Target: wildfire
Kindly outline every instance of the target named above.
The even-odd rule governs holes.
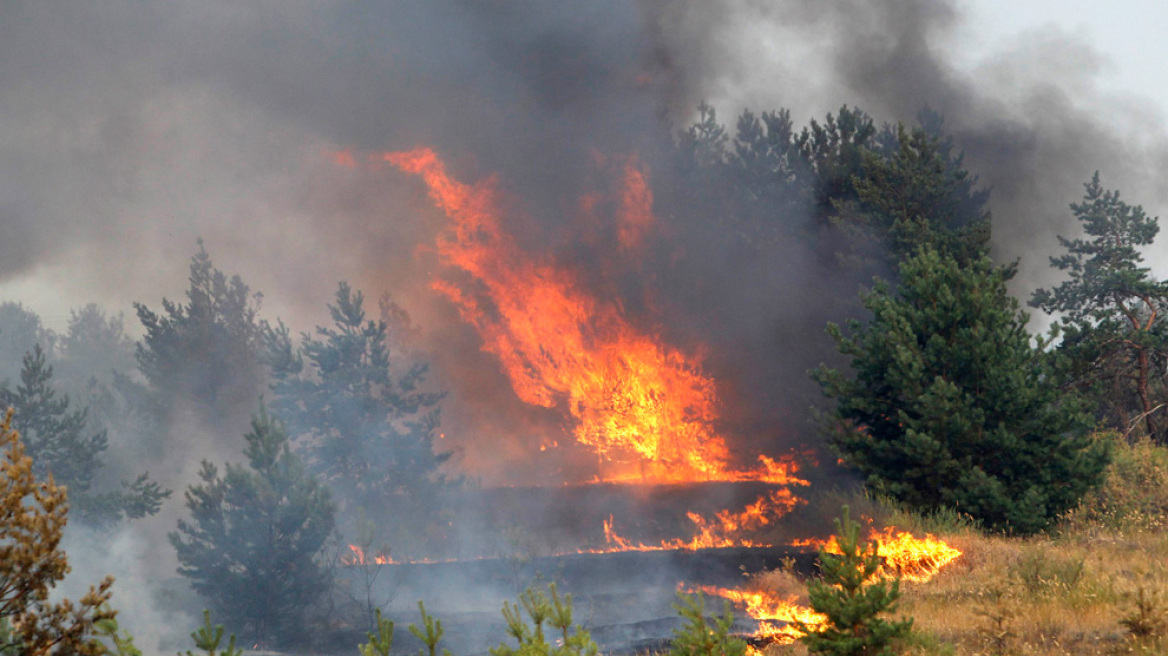
[[[796,622],[801,622],[815,630],[826,622],[826,617],[810,608],[797,603],[794,596],[784,599],[759,591],[741,591],[713,586],[698,586],[696,590],[711,595],[727,599],[744,607],[746,614],[760,623],[754,637],[781,644],[792,643],[804,634],[797,628]]]
[[[575,439],[596,451],[608,464],[603,481],[635,480],[658,483],[716,480],[777,480],[795,482],[791,465],[764,459],[764,468],[753,472],[731,471],[726,441],[713,428],[718,415],[715,382],[703,373],[699,357],[666,344],[663,339],[628,322],[618,301],[597,298],[585,289],[574,273],[551,259],[535,257],[523,251],[502,226],[499,196],[493,178],[470,186],[450,177],[443,162],[427,147],[385,155],[384,160],[423,179],[435,204],[453,221],[451,227],[438,238],[435,250],[443,264],[468,274],[474,284],[435,281],[432,286],[454,303],[463,319],[475,327],[482,340],[482,348],[498,358],[516,394],[527,404],[565,409],[575,422]],[[643,170],[631,159],[624,170],[624,186],[620,196],[618,241],[623,250],[637,247],[653,224],[652,195]]]
[[[877,553],[884,561],[876,576],[890,579],[899,577],[904,580],[919,583],[927,582],[940,571],[943,567],[962,555],[961,551],[928,533],[923,539],[915,537],[909,533],[895,530],[895,527],[888,527],[880,531],[872,529],[868,540],[875,540],[877,544]],[[834,536],[827,540],[800,540],[792,543],[792,546],[811,546],[818,547],[829,553],[838,554],[842,553]]]
[[[796,623],[801,622],[813,630],[826,622],[826,617],[806,606],[799,604],[794,596],[784,598],[761,591],[743,591],[711,586],[697,586],[697,591],[727,599],[743,607],[748,616],[759,622],[759,627],[753,638],[784,644],[792,642],[802,635]],[[904,580],[920,583],[926,582],[945,566],[961,555],[960,551],[931,535],[919,540],[907,532],[897,532],[893,526],[880,531],[872,531],[870,539],[877,541],[877,554],[884,559],[884,564],[875,576],[888,579],[900,577]],[[827,541],[803,540],[797,542],[797,546],[818,546],[830,553],[841,553],[834,536]]]
[[[687,513],[687,517],[695,524],[696,534],[688,540],[677,538],[654,544],[635,543],[615,532],[611,515],[603,524],[606,546],[598,549],[587,550],[583,553],[606,553],[622,551],[663,551],[737,547],[763,547],[772,546],[741,536],[766,526],[789,512],[796,506],[806,502],[792,494],[789,489],[782,488],[761,497],[741,511],[736,513],[726,510],[717,513],[713,519],[708,519],[696,513]]]
[[[349,544],[348,547],[352,552],[352,554],[341,559],[341,563],[346,566],[382,565],[395,564],[395,562],[388,553],[378,553],[369,558],[366,556],[365,549],[356,545]]]

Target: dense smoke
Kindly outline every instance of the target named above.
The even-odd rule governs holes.
[[[694,120],[699,102],[710,101],[730,129],[740,111],[790,108],[797,128],[847,103],[883,122],[912,122],[925,105],[940,113],[970,169],[992,193],[995,256],[1002,262],[1020,259],[1019,296],[1051,280],[1046,259],[1071,224],[1067,209],[1093,171],[1153,212],[1165,194],[1158,184],[1168,153],[1162,120],[1135,100],[1111,98],[1101,91],[1102,56],[1072,36],[1046,29],[970,65],[959,39],[964,18],[957,3],[920,0],[743,2],[386,2],[144,3],[118,1],[100,4],[7,3],[0,13],[0,226],[0,300],[21,301],[52,326],[63,326],[69,310],[95,300],[114,314],[182,295],[188,260],[201,236],[218,265],[263,292],[262,317],[284,319],[297,331],[327,322],[325,306],[340,279],[374,298],[388,293],[413,315],[434,387],[447,389],[443,428],[459,469],[498,483],[554,480],[563,462],[546,461],[547,472],[533,472],[527,460],[542,440],[567,438],[563,413],[525,406],[478,336],[428,284],[441,270],[430,246],[446,221],[413,178],[364,160],[370,154],[429,145],[465,183],[494,176],[510,207],[506,223],[524,248],[571,267],[599,293],[616,295],[639,325],[659,331],[687,352],[701,353],[724,394],[727,438],[741,460],[818,441],[805,420],[817,392],[804,373],[831,351],[822,323],[842,319],[824,297],[852,297],[861,281],[829,269],[800,243],[778,243],[767,253],[743,253],[720,238],[716,218],[667,201],[683,181],[670,178],[670,139]],[[643,164],[658,198],[658,230],[642,261],[620,263],[614,276],[596,273],[610,255],[611,235],[594,239],[579,222],[579,198],[611,189],[617,162],[634,155]],[[184,448],[164,451],[222,460],[188,431]],[[155,462],[177,487],[195,463]],[[135,462],[134,444],[116,457]],[[172,529],[176,498],[164,514]]]

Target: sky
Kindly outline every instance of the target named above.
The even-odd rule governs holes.
[[[969,36],[982,54],[993,48],[1031,33],[1057,29],[1083,40],[1104,58],[1102,85],[1119,93],[1145,97],[1161,113],[1168,107],[1168,90],[1163,63],[1168,55],[1168,45],[1163,37],[1163,26],[1168,25],[1168,7],[1163,3],[1145,0],[1125,0],[1107,3],[1078,0],[1015,2],[1004,0],[968,0],[962,3],[969,15]]]

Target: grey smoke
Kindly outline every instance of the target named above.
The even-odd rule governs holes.
[[[585,268],[602,255],[577,242],[572,223],[575,199],[596,189],[595,155],[640,154],[660,192],[674,184],[661,157],[664,133],[692,121],[698,102],[709,99],[729,127],[743,107],[758,111],[789,107],[798,127],[846,104],[863,108],[880,122],[911,121],[925,104],[942,113],[969,167],[992,192],[996,254],[1002,262],[1021,258],[1020,297],[1052,278],[1046,259],[1072,227],[1067,209],[1093,171],[1154,214],[1168,192],[1159,184],[1168,153],[1163,121],[1137,100],[1102,93],[1103,57],[1074,37],[1047,28],[973,65],[960,65],[962,12],[955,0],[644,2],[232,2],[213,0],[148,3],[112,0],[103,4],[4,2],[0,14],[0,296],[24,303],[59,329],[69,310],[95,300],[114,313],[181,297],[196,238],[202,236],[217,266],[264,293],[263,314],[304,330],[327,322],[325,307],[339,279],[375,298],[388,291],[413,314],[434,364],[432,380],[451,391],[444,405],[446,441],[494,482],[517,474],[509,464],[542,438],[565,430],[561,414],[523,406],[475,335],[427,285],[439,267],[424,250],[444,223],[416,181],[386,168],[336,166],[328,153],[351,147],[357,155],[431,144],[465,182],[496,175],[516,210],[512,226],[525,246]],[[807,403],[818,394],[803,373],[824,349],[822,297],[855,294],[855,280],[818,269],[800,244],[780,244],[772,256],[751,258],[717,244],[709,218],[678,213],[661,219],[691,241],[669,244],[615,284],[630,302],[654,292],[662,315],[633,318],[660,324],[685,347],[701,340],[726,349],[710,359],[736,416],[732,437],[743,458],[816,439],[804,423]],[[672,270],[667,255],[680,252],[690,259]],[[171,472],[191,472],[193,463],[169,463]],[[239,458],[210,452],[216,462]],[[1168,256],[1161,243],[1154,264]]]

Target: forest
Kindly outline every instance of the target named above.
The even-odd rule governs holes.
[[[772,547],[798,537],[825,537],[807,567],[786,562],[750,572],[740,590],[801,599],[822,619],[783,620],[794,640],[766,640],[737,624],[730,607],[709,617],[703,594],[679,598],[680,628],[650,649],[678,654],[807,653],[1157,653],[1166,630],[1163,520],[1168,479],[1168,288],[1142,260],[1159,224],[1095,173],[1066,207],[1077,228],[1048,246],[1057,282],[1019,301],[1011,289],[1019,264],[995,260],[990,197],[937,112],[925,107],[911,124],[882,124],[852,106],[796,127],[788,111],[742,112],[730,129],[703,103],[693,124],[665,133],[651,169],[632,157],[609,167],[624,176],[590,206],[599,218],[569,257],[522,260],[524,246],[491,217],[494,188],[452,180],[431,153],[386,155],[404,173],[418,173],[454,225],[434,246],[451,279],[434,287],[454,304],[517,397],[559,416],[554,448],[585,464],[559,470],[565,491],[531,486],[544,505],[536,513],[522,490],[484,482],[442,422],[453,407],[449,371],[432,371],[434,341],[389,294],[373,302],[343,280],[326,300],[329,323],[298,331],[263,310],[264,295],[211,257],[211,244],[194,243],[187,288],[169,299],[137,301],[130,314],[92,304],[73,310],[64,330],[53,330],[18,299],[0,305],[0,405],[6,406],[4,515],[0,531],[0,627],[5,653],[135,653],[133,617],[117,613],[120,583],[105,580],[71,603],[49,593],[74,563],[136,523],[153,522],[154,550],[168,550],[185,591],[155,598],[185,612],[208,608],[194,645],[210,653],[236,653],[236,646],[304,653],[389,653],[393,639],[390,605],[405,567],[493,558],[513,579],[496,642],[513,635],[519,653],[596,654],[587,619],[572,615],[571,582],[559,544],[580,537],[545,524],[608,514],[603,543],[570,545],[579,554]],[[613,508],[671,535],[685,526],[658,507],[613,502],[629,489],[684,490],[716,504],[715,486],[771,486],[757,504],[764,518],[729,529],[730,509],[688,517],[714,543],[649,547],[615,535]],[[961,556],[921,583],[891,569],[878,540],[860,537],[861,524],[940,538]],[[434,651],[444,631],[434,603],[402,641]],[[624,395],[644,379],[652,411],[673,422],[659,436],[633,416],[642,407]],[[768,330],[748,338],[734,328],[759,306],[780,302],[806,305],[768,316]],[[584,309],[564,324],[525,275],[546,282]],[[596,388],[574,388],[571,351],[600,378]],[[601,364],[590,348],[612,335],[616,365]],[[568,485],[579,470],[597,477],[596,493]],[[621,456],[639,464],[639,479],[622,480]],[[654,356],[669,375],[636,378]],[[520,340],[526,322],[540,332],[530,353]],[[701,402],[733,387],[710,417]],[[161,643],[179,650],[191,623]],[[769,474],[742,464],[757,449]],[[650,454],[638,439],[652,435],[666,444]],[[1037,333],[1027,321],[1046,316],[1049,329]],[[610,258],[634,252],[637,269]],[[531,457],[514,469],[551,467]],[[684,396],[678,416],[660,410]],[[608,443],[628,425],[632,441]],[[687,356],[700,340],[713,354]],[[652,326],[689,316],[693,325]],[[777,352],[784,362],[752,362]]]

